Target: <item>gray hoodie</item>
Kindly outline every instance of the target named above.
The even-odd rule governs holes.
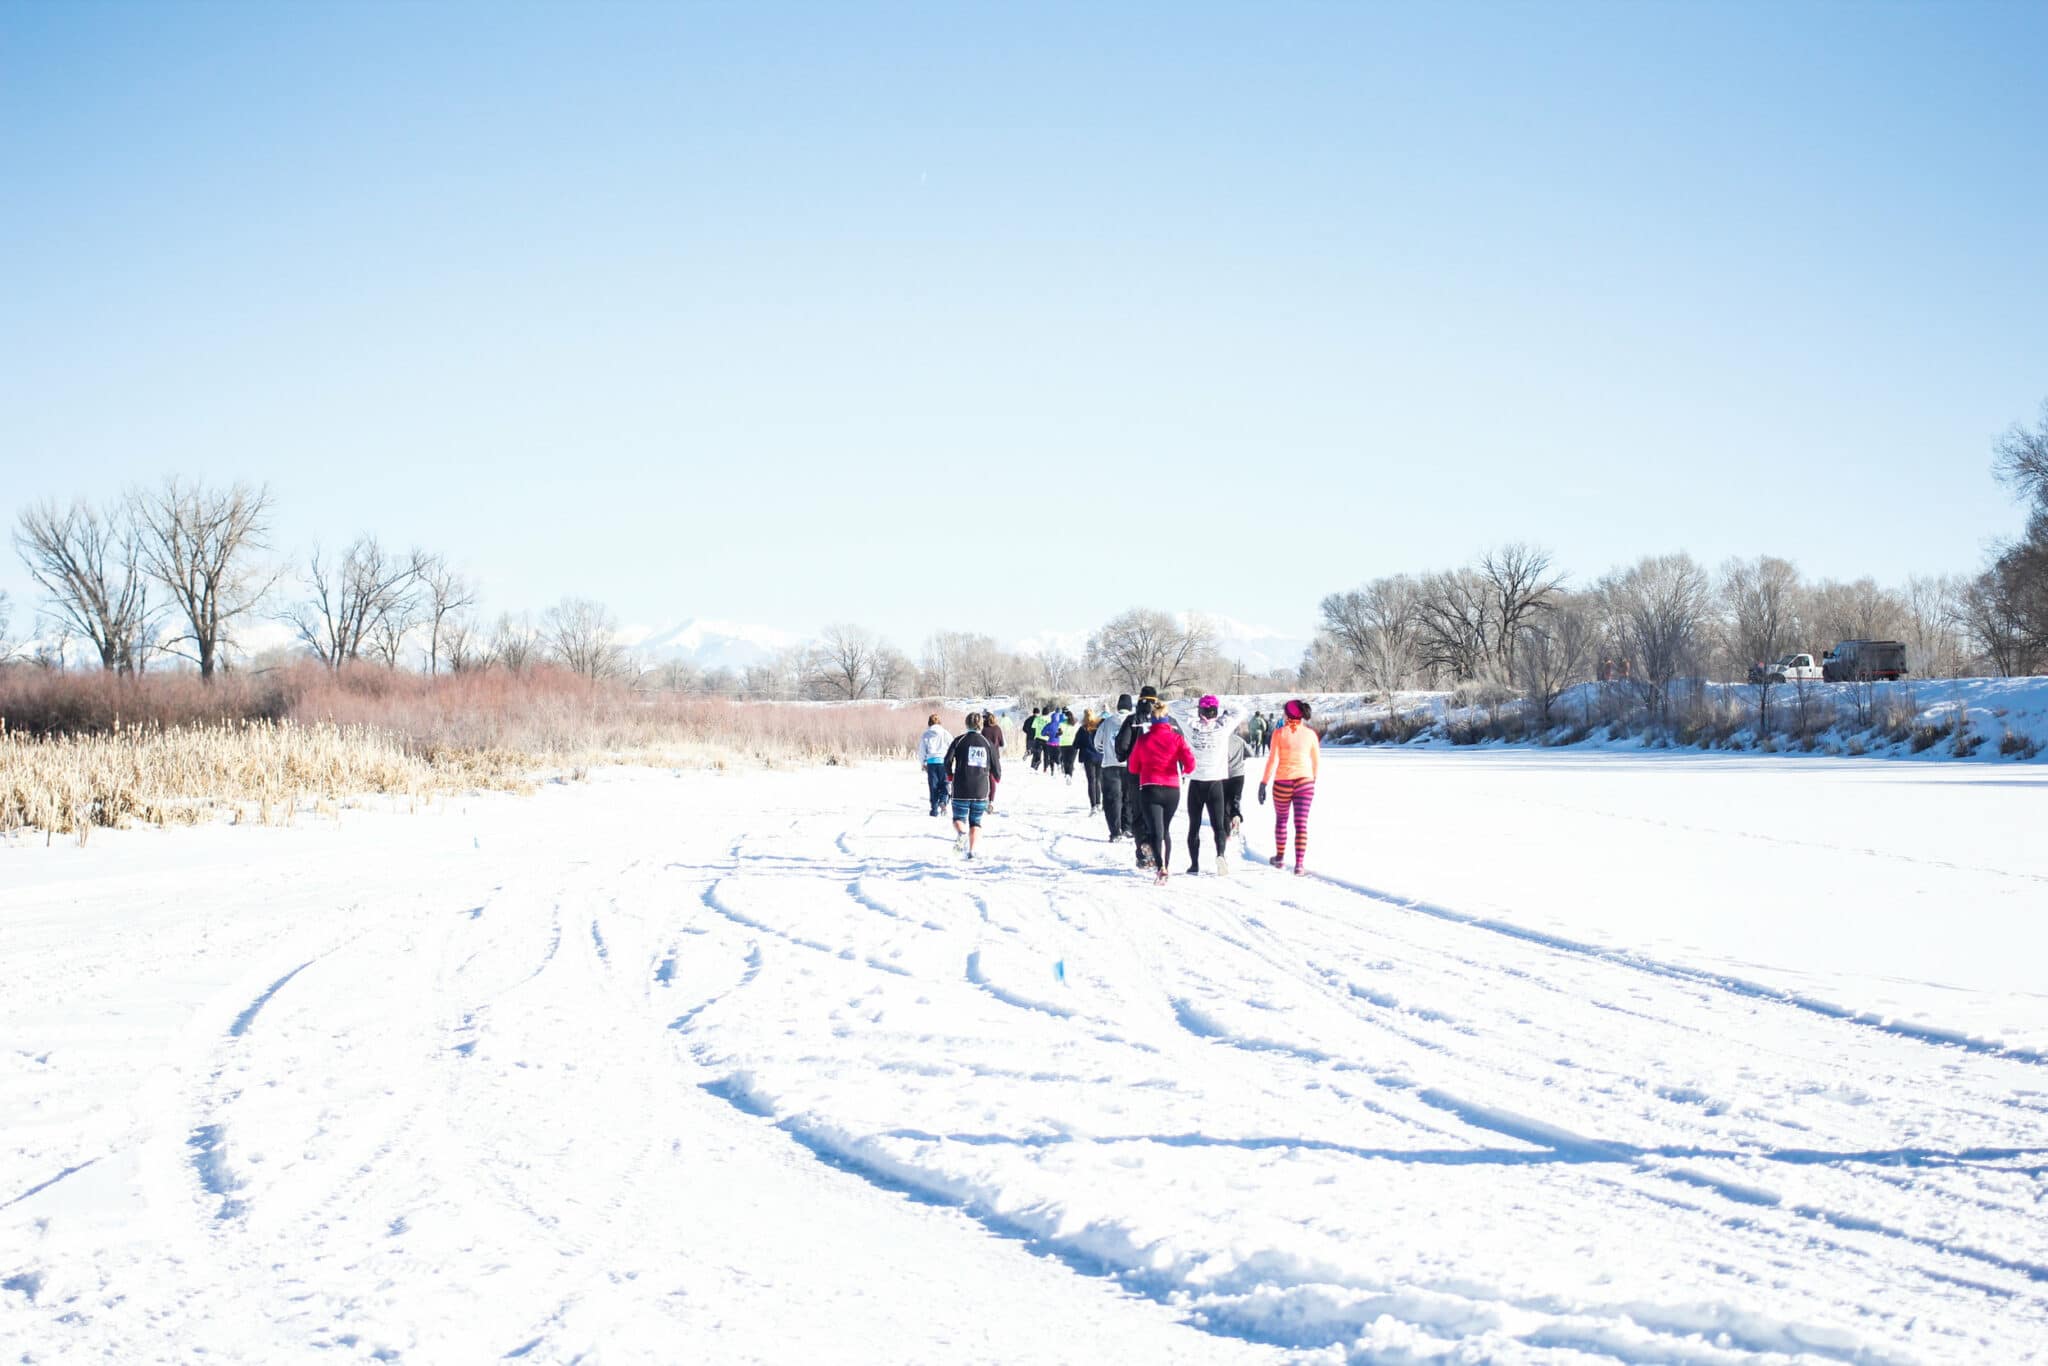
[[[1123,725],[1133,713],[1128,710],[1107,713],[1099,723],[1095,737],[1103,768],[1125,768],[1125,762],[1117,756],[1116,738]]]

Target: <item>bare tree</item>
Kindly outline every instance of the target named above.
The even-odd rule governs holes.
[[[1967,584],[1954,576],[1910,576],[1900,596],[1904,608],[1908,661],[1911,671],[1922,678],[1960,677],[1966,668],[1962,600]]]
[[[956,695],[961,656],[967,647],[966,643],[971,637],[957,631],[939,631],[929,637],[925,643],[921,662],[923,690],[933,697],[951,697]]]
[[[1046,645],[1034,657],[1042,683],[1052,695],[1063,694],[1073,686],[1081,668],[1081,661],[1054,645]]]
[[[1594,607],[1578,598],[1562,597],[1554,600],[1542,619],[1525,622],[1520,629],[1522,642],[1514,657],[1517,681],[1536,708],[1542,725],[1551,725],[1556,702],[1567,690],[1588,678],[1598,633]]]
[[[1457,682],[1477,679],[1485,673],[1493,655],[1494,627],[1491,586],[1483,575],[1471,570],[1456,570],[1427,576],[1419,585],[1415,605],[1416,643],[1421,660]]]
[[[1294,682],[1304,689],[1322,692],[1340,691],[1348,687],[1358,672],[1349,647],[1328,631],[1318,632],[1304,651],[1296,670]]]
[[[1502,674],[1512,676],[1516,646],[1524,624],[1545,611],[1564,582],[1564,575],[1554,570],[1551,552],[1515,541],[1486,552],[1481,558],[1478,571],[1490,594],[1486,616],[1493,628],[1492,659]]]
[[[1799,644],[1798,604],[1802,594],[1800,575],[1793,563],[1777,557],[1761,556],[1753,560],[1729,559],[1721,569],[1720,593],[1727,643],[1733,662],[1745,669],[1751,663],[1772,663]]]
[[[338,559],[329,557],[316,544],[301,580],[307,596],[284,615],[302,642],[332,669],[358,659],[367,651],[383,655],[395,668],[397,651],[412,627],[420,582],[430,560],[419,549],[403,555],[387,551],[376,538],[365,533],[349,544]]]
[[[1851,582],[1824,580],[1811,588],[1800,612],[1816,636],[1815,647],[1825,648],[1845,639],[1892,639],[1904,633],[1905,605],[1897,594],[1878,585],[1875,580],[1867,576]]]
[[[409,598],[382,615],[370,631],[366,642],[369,654],[388,668],[397,669],[402,663],[406,644],[420,624],[420,605],[417,596]]]
[[[15,659],[17,648],[10,634],[11,618],[11,599],[6,591],[0,589],[0,665]]]
[[[913,662],[901,651],[885,643],[879,650],[873,673],[875,694],[880,697],[900,700],[913,695],[918,681],[918,672]]]
[[[821,696],[846,700],[858,700],[872,695],[876,686],[883,645],[870,631],[844,623],[828,626],[812,649],[809,666],[806,670],[808,685]]]
[[[591,599],[573,597],[562,600],[548,610],[543,619],[541,634],[551,655],[566,668],[588,679],[601,680],[617,676],[624,666],[624,652],[617,639],[618,627],[616,620],[605,606]]]
[[[466,672],[480,667],[487,659],[488,647],[473,616],[465,612],[449,615],[441,625],[440,654],[451,672]]]
[[[973,696],[989,697],[1009,693],[1021,680],[1023,671],[1015,657],[999,647],[993,639],[984,635],[969,635],[961,638],[953,668],[956,683]]]
[[[1602,580],[1598,590],[1624,658],[1634,661],[1633,677],[1651,688],[1651,707],[1661,711],[1670,682],[1698,663],[1711,613],[1711,585],[1707,573],[1689,555],[1681,554],[1647,557],[1625,570],[1615,571]]]
[[[46,593],[52,612],[90,643],[107,671],[128,675],[140,670],[149,639],[150,611],[147,579],[141,567],[132,512],[124,506],[106,515],[80,499],[61,509],[51,501],[22,509],[14,534],[14,544],[33,581]]]
[[[1110,620],[1087,640],[1086,663],[1107,675],[1107,681],[1119,689],[1155,685],[1164,696],[1187,683],[1208,664],[1215,651],[1215,631],[1206,619],[1192,612],[1179,617],[1152,609],[1133,608]]]
[[[438,673],[451,619],[477,603],[477,588],[474,582],[451,567],[444,556],[434,556],[425,565],[420,576],[422,590],[421,621],[427,631],[427,660],[429,673]]]
[[[211,488],[172,477],[155,488],[135,491],[130,501],[137,532],[138,557],[146,573],[164,586],[181,620],[179,633],[165,640],[163,647],[195,662],[202,679],[210,681],[232,643],[235,624],[259,605],[274,580],[257,569],[253,556],[267,548],[272,499],[267,486],[252,487],[240,482],[226,488]]]
[[[1994,469],[1999,478],[2013,488],[2018,497],[2032,500],[2037,507],[2048,509],[2048,400],[2044,400],[2038,428],[2031,431],[2016,423],[1996,443]]]
[[[542,660],[545,645],[543,638],[528,616],[523,613],[516,617],[508,613],[502,613],[492,629],[489,651],[491,662],[513,673],[523,673]]]
[[[1417,656],[1419,589],[1415,580],[1401,575],[1376,579],[1359,590],[1326,596],[1321,605],[1323,626],[1335,646],[1345,654],[1353,672],[1372,690],[1389,696],[1410,684],[1419,666]]]

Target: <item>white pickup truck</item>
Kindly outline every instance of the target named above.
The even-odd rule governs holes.
[[[1786,654],[1773,664],[1752,666],[1749,672],[1749,681],[1753,683],[1782,683],[1806,681],[1818,682],[1824,679],[1824,667],[1809,653]]]

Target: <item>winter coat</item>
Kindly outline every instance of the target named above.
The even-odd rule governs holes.
[[[1305,779],[1313,782],[1319,774],[1319,738],[1314,730],[1306,724],[1290,721],[1274,730],[1261,784],[1279,781]]]
[[[1235,779],[1243,776],[1250,750],[1246,738],[1233,732],[1228,746],[1227,777]]]
[[[946,774],[951,784],[954,800],[987,801],[992,794],[992,780],[1001,780],[1000,752],[978,732],[969,730],[953,741],[945,759]]]
[[[1196,759],[1185,738],[1168,724],[1156,724],[1135,742],[1128,757],[1129,768],[1144,786],[1178,786],[1182,774],[1193,770]]]
[[[1080,762],[1086,765],[1099,765],[1101,761],[1099,747],[1100,723],[1093,727],[1083,726],[1076,737],[1075,744]]]
[[[920,741],[920,757],[924,763],[944,763],[953,738],[943,727],[935,724],[929,727],[923,734]]]
[[[1199,717],[1191,703],[1178,702],[1171,705],[1176,720],[1180,722],[1189,745],[1196,757],[1196,765],[1191,777],[1209,782],[1222,781],[1228,774],[1228,755],[1229,741],[1246,714],[1241,706],[1225,705],[1214,720]]]
[[[1120,732],[1132,713],[1128,712],[1113,712],[1103,718],[1095,733],[1095,741],[1101,765],[1106,768],[1120,768],[1124,766],[1124,760],[1118,749]]]
[[[1058,745],[1065,721],[1064,713],[1054,712],[1047,717],[1046,724],[1041,728],[1040,738],[1047,745]]]
[[[1003,748],[1005,743],[1004,731],[998,722],[991,718],[985,721],[981,729],[981,734],[994,746],[999,750]]]

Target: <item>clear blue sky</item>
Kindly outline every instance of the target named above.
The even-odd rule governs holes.
[[[634,621],[703,614],[802,629],[859,619],[913,647],[930,627],[1084,628],[1133,603],[1200,608],[1306,634],[1321,594],[1384,572],[1445,566],[1505,537],[1540,540],[1583,576],[1648,551],[1790,555],[1814,575],[1971,569],[2021,518],[1988,475],[1990,439],[2048,397],[2048,4],[1419,4],[1398,6],[818,6],[11,3],[0,15],[0,514],[40,495],[103,494],[166,471],[270,481],[281,500],[280,551],[364,530],[446,551],[480,575],[493,610],[589,593]],[[10,555],[0,585],[28,595]]]

